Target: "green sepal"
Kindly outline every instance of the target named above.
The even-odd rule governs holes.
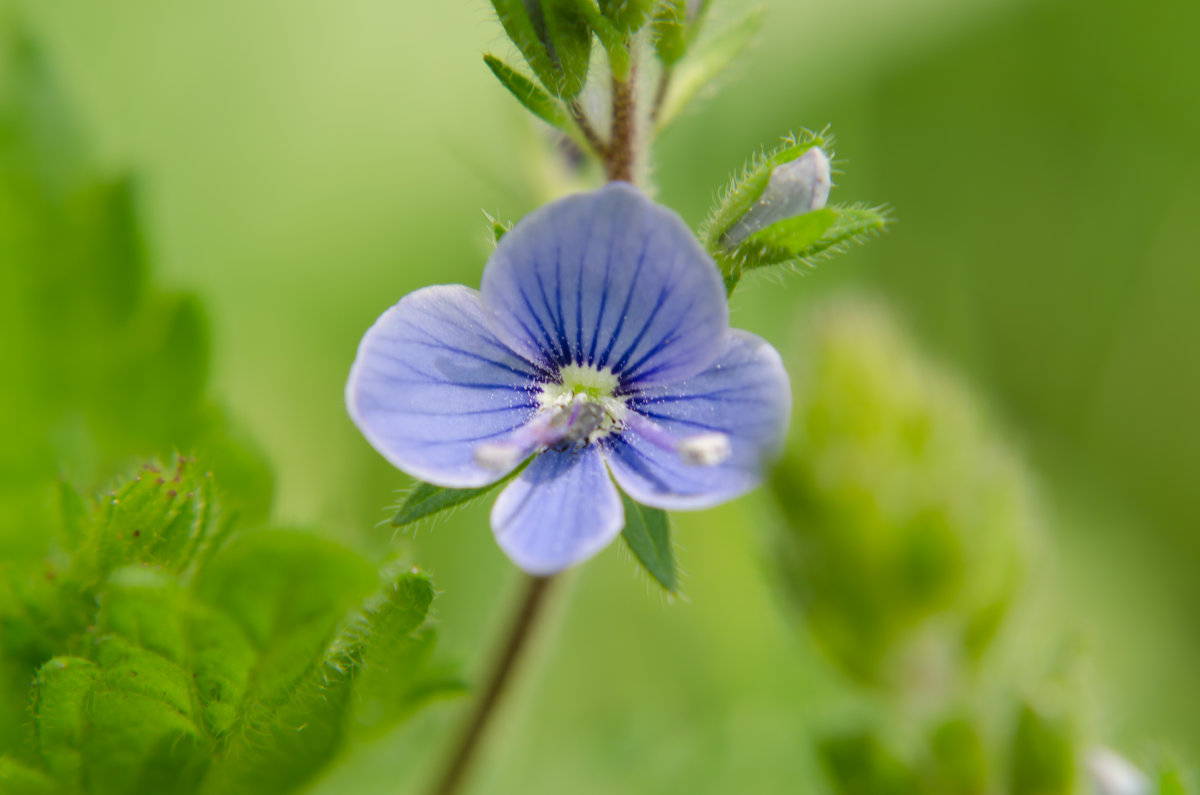
[[[679,114],[701,89],[727,68],[738,55],[742,52],[762,26],[764,16],[761,10],[755,9],[736,22],[723,28],[720,33],[699,42],[686,53],[674,66],[671,82],[657,117],[656,126],[659,131],[665,129]]]
[[[625,516],[625,525],[622,536],[633,555],[652,578],[671,594],[677,593],[678,579],[670,533],[669,518],[663,510],[642,505],[622,493]]]
[[[550,125],[567,133],[571,128],[571,123],[560,103],[533,82],[498,58],[489,54],[484,56],[485,63],[496,77],[518,100],[525,108]]]
[[[489,494],[511,479],[517,473],[515,472],[494,483],[479,488],[457,489],[447,488],[423,482],[418,482],[399,505],[391,523],[393,527],[401,528],[427,518],[432,518],[454,509],[468,504]]]
[[[484,211],[484,215],[489,224],[492,237],[492,242],[493,246],[498,245],[501,239],[512,229],[514,224],[510,221],[506,222]]]
[[[721,193],[718,203],[712,210],[701,232],[702,241],[710,252],[723,251],[721,241],[725,233],[750,209],[763,193],[775,168],[798,159],[815,146],[829,152],[835,139],[827,129],[820,132],[803,130],[798,134],[792,133],[784,137],[776,147],[770,151],[756,153],[733,178],[730,183]]]

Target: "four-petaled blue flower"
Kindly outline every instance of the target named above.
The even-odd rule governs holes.
[[[778,353],[760,337],[729,327],[725,293],[718,269],[677,214],[653,203],[628,184],[614,183],[596,191],[562,199],[533,212],[503,237],[484,269],[480,292],[458,285],[430,286],[413,292],[383,314],[363,338],[345,390],[350,415],[372,445],[399,469],[430,483],[453,488],[481,487],[506,476],[532,455],[532,462],[502,491],[490,514],[498,544],[517,565],[531,574],[548,575],[591,557],[612,541],[624,527],[623,504],[614,482],[635,501],[668,510],[712,507],[758,485],[763,461],[782,442],[790,409],[790,388]]]

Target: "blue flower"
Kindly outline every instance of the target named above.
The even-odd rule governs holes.
[[[532,460],[499,495],[490,516],[499,547],[520,567],[531,574],[548,575],[591,557],[611,542],[624,527],[624,510],[615,483],[636,502],[664,509],[698,509],[722,503],[757,486],[763,462],[782,442],[790,408],[790,388],[778,353],[760,337],[729,327],[725,290],[715,265],[677,214],[653,203],[628,184],[614,183],[596,191],[559,200],[530,214],[503,237],[485,267],[480,291],[457,285],[430,286],[413,292],[385,312],[363,337],[345,390],[350,415],[370,443],[399,469],[428,482],[450,488],[478,488],[503,478],[532,456]]]

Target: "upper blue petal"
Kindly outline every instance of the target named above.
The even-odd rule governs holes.
[[[686,465],[675,451],[663,450],[631,429],[604,439],[605,456],[614,477],[622,489],[639,503],[674,510],[709,507],[745,493],[759,484],[765,461],[782,446],[790,412],[790,385],[780,357],[770,344],[753,334],[737,329],[729,331],[724,352],[709,368],[694,377],[675,384],[643,388],[630,398],[630,407],[678,438],[707,433],[722,433],[730,439],[730,456],[716,466]]]
[[[593,192],[567,197],[534,211],[503,237],[485,269],[480,290],[495,334],[513,350],[549,369],[571,363],[612,368],[625,386],[668,383],[700,373],[720,355],[728,327],[728,312],[723,284],[716,266],[677,213],[655,204],[627,183],[613,183]]]
[[[599,451],[594,447],[564,451],[547,450],[537,455],[517,479],[506,487],[492,508],[491,523],[499,545],[512,561],[528,573],[543,576],[555,573],[593,556],[609,544],[621,531],[624,524],[624,510],[618,493],[608,474]]]
[[[346,402],[352,419],[372,445],[398,468],[420,479],[445,487],[464,488],[481,486],[496,480],[505,473],[483,468],[474,461],[474,452],[479,442],[497,439],[528,421],[536,408],[535,391],[540,371],[511,351],[489,330],[477,292],[459,285],[438,285],[417,290],[386,311],[363,337],[346,388]]]

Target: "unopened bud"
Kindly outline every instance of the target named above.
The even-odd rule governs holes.
[[[766,187],[758,199],[744,215],[725,232],[723,241],[728,248],[735,248],[752,235],[781,220],[824,208],[831,190],[831,165],[828,157],[820,147],[813,146],[798,158],[773,169]]]
[[[1107,748],[1095,748],[1087,754],[1086,766],[1094,795],[1150,795],[1151,783],[1141,771],[1121,755]]]

